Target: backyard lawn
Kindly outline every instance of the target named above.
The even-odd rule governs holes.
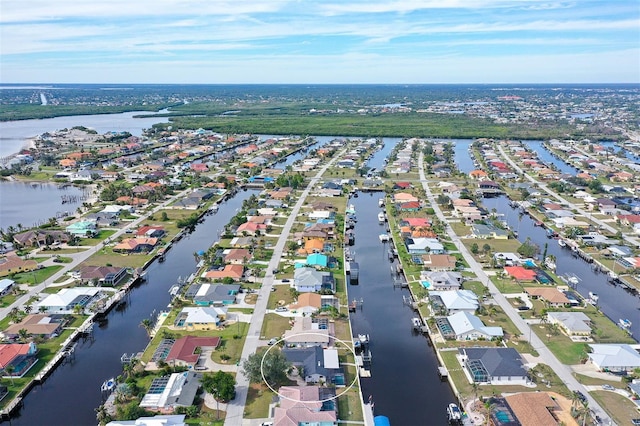
[[[627,425],[631,424],[631,419],[640,417],[637,406],[633,402],[619,394],[612,392],[602,390],[604,391],[594,391],[590,393],[600,404],[602,406],[618,425]]]
[[[23,284],[34,285],[43,282],[50,277],[60,270],[64,266],[60,265],[54,265],[28,272],[23,272],[16,274],[10,278],[19,284]]]

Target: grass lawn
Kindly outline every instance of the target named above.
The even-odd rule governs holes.
[[[264,315],[264,320],[261,332],[261,338],[281,338],[285,331],[291,329],[290,318],[281,316],[277,314],[273,313],[268,313]]]
[[[102,249],[94,254],[85,261],[81,263],[78,267],[79,268],[92,265],[105,265],[109,264],[118,267],[130,267],[135,268],[142,267],[146,262],[152,258],[152,255],[146,254],[132,254],[130,255],[113,252],[111,248],[107,247]]]
[[[243,417],[248,419],[257,418],[264,418],[269,417],[269,405],[275,395],[265,384],[250,384],[248,391],[247,400],[245,406]]]
[[[584,355],[587,351],[587,343],[577,343],[572,341],[565,335],[559,332],[557,335],[550,335],[549,331],[546,326],[538,325],[532,325],[533,330],[538,336],[554,354],[561,363],[569,365],[579,364]]]
[[[64,267],[60,265],[54,265],[28,272],[24,272],[16,274],[11,278],[18,284],[23,284],[34,285],[38,283],[41,283],[50,277]]]
[[[220,333],[221,341],[219,346],[216,350],[212,352],[211,358],[214,362],[224,364],[236,364],[240,359],[249,325],[250,324],[241,322],[229,326],[225,330]],[[226,361],[222,360],[222,354],[231,357]]]
[[[513,239],[504,240],[492,239],[461,239],[461,240],[469,250],[475,242],[481,250],[484,244],[490,244],[492,252],[516,252],[521,245],[520,241]]]
[[[357,387],[354,387],[342,395],[337,399],[338,405],[339,420],[363,421],[362,403],[360,399],[360,395]],[[335,389],[338,393],[342,392],[342,389]]]
[[[291,286],[287,285],[276,285],[272,287],[277,289],[269,294],[269,299],[267,307],[269,309],[274,309],[279,306],[278,302],[283,300],[283,303],[279,305],[287,305],[293,302],[293,297],[290,291]]]
[[[115,234],[116,230],[100,230],[98,234],[94,237],[81,239],[79,245],[84,246],[94,246],[108,238],[112,235]]]
[[[616,424],[623,425],[627,425],[631,424],[631,419],[640,417],[637,407],[633,402],[621,395],[608,391],[594,391],[589,393],[594,397],[613,419]]]
[[[625,387],[625,383],[621,381],[615,379],[620,379],[620,376],[610,375],[612,380],[607,380],[584,375],[580,374],[573,374],[578,380],[581,383],[585,385],[600,385],[607,384],[613,386],[617,388],[624,389]]]

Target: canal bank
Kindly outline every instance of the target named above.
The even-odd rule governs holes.
[[[189,276],[197,268],[192,253],[209,248],[217,239],[224,227],[242,205],[256,191],[241,191],[221,205],[215,214],[205,216],[192,233],[184,235],[166,255],[164,262],[153,262],[147,269],[146,280],[133,288],[128,297],[105,317],[103,321],[96,322],[91,337],[78,340],[74,356],[54,370],[43,384],[35,386],[24,399],[22,408],[11,421],[11,425],[45,425],[96,424],[95,410],[102,402],[100,387],[105,379],[119,375],[123,371],[120,359],[123,353],[136,353],[144,350],[149,341],[146,331],[139,325],[144,318],[154,319],[157,313],[166,308],[170,300],[169,290],[180,278]]]

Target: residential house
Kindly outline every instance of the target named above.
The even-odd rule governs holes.
[[[537,277],[537,273],[532,269],[528,269],[522,266],[505,266],[504,271],[507,275],[519,282],[531,282],[535,281]]]
[[[40,311],[51,313],[69,314],[74,312],[74,308],[78,306],[84,309],[92,303],[103,297],[103,293],[100,288],[92,287],[75,287],[60,289],[57,293],[48,295],[46,298],[36,304],[36,308]]]
[[[338,308],[338,300],[332,295],[322,295],[312,292],[305,292],[298,295],[297,300],[289,305],[289,310],[307,315],[315,313],[322,308],[329,307],[334,307]]]
[[[337,349],[325,349],[320,346],[294,348],[286,347],[282,350],[283,355],[297,368],[302,367],[299,371],[303,372],[303,378],[307,384],[315,384],[322,383],[329,384],[344,385],[344,374],[342,368],[339,366]]]
[[[57,337],[61,333],[66,322],[63,315],[35,314],[30,314],[25,317],[18,323],[10,325],[2,333],[6,339],[17,339],[20,335],[20,330],[25,329],[29,335],[40,336],[47,338]]]
[[[290,426],[311,425],[328,426],[337,425],[337,420],[336,405],[324,403],[323,401],[331,401],[335,396],[335,389],[329,387],[307,386],[283,386],[277,391],[280,396],[279,403],[274,409],[274,417],[273,426]]]
[[[308,254],[304,264],[317,267],[326,268],[328,265],[328,256],[321,254],[318,253]]]
[[[640,367],[640,355],[637,350],[627,344],[589,344],[592,351],[588,355],[589,361],[601,371],[622,372],[630,372]]]
[[[292,288],[299,292],[317,292],[324,290],[335,292],[335,281],[331,272],[323,271],[319,271],[311,267],[303,267],[295,269],[293,282],[291,284]]]
[[[139,253],[148,252],[152,251],[157,244],[159,240],[156,238],[139,237],[123,239],[120,243],[115,245],[112,250],[115,252],[130,253]]]
[[[503,331],[501,327],[491,327],[485,326],[483,322],[476,316],[466,311],[460,311],[452,315],[451,315],[446,318],[452,330],[452,336],[457,340],[477,340],[481,339],[490,340],[503,337]]]
[[[63,231],[37,229],[19,233],[14,235],[14,241],[24,247],[38,247],[51,245],[56,243],[60,244],[69,242],[71,238],[69,234]]]
[[[265,224],[250,222],[245,222],[239,226],[236,230],[236,234],[245,234],[254,236],[257,235],[266,233],[267,225]]]
[[[179,373],[174,373],[168,376],[153,379],[148,393],[143,396],[140,407],[150,411],[171,414],[179,407],[187,407],[193,405],[195,398],[200,386],[201,374],[191,371]]]
[[[478,296],[472,290],[456,290],[454,291],[433,291],[429,292],[429,297],[433,307],[437,310],[443,310],[448,316],[458,312],[463,312],[474,313],[479,306]]]
[[[443,244],[436,238],[407,238],[405,242],[409,254],[431,254],[440,255],[446,253]]]
[[[402,193],[397,193],[393,195],[393,203],[395,204],[399,204],[413,202],[419,202],[418,198],[409,193],[400,192]]]
[[[525,385],[529,382],[527,376],[527,371],[524,365],[520,354],[514,348],[476,347],[474,348],[458,348],[458,357],[471,383],[483,383],[495,385]]]
[[[304,247],[299,250],[302,254],[307,254],[320,253],[324,251],[324,242],[322,239],[314,238],[315,239],[310,239],[304,242]]]
[[[540,299],[544,301],[548,306],[555,307],[563,307],[568,305],[571,303],[567,296],[556,288],[544,287],[534,287],[530,288],[525,288],[524,291],[533,299]]]
[[[71,224],[66,227],[65,230],[68,234],[79,237],[92,237],[98,234],[98,231],[96,222],[91,220],[82,220]]]
[[[3,257],[0,257],[0,277],[8,276],[15,273],[35,270],[39,268],[37,261],[31,259],[29,260],[24,260],[18,256],[13,253],[10,253]]]
[[[146,225],[137,229],[135,233],[136,237],[158,238],[159,239],[164,236],[166,232],[163,226],[150,226]]]
[[[328,322],[327,318],[313,318],[310,316],[305,316],[301,317],[295,317],[293,326],[291,330],[286,330],[283,337],[284,340],[287,345],[292,345],[296,347],[305,347],[320,346],[325,348],[329,345],[331,338],[329,331]]]
[[[204,283],[202,284],[194,284],[189,287],[185,295],[186,298],[192,298],[197,306],[220,306],[234,304],[236,301],[236,296],[240,289],[240,284],[210,284]]]
[[[204,273],[201,277],[211,280],[222,280],[226,278],[230,278],[235,281],[239,281],[242,279],[244,272],[244,265],[240,264],[229,264],[225,265],[223,269],[212,269]]]
[[[14,288],[15,281],[14,281],[10,279],[0,279],[0,297],[4,296],[11,292]]]
[[[483,224],[472,224],[472,233],[474,238],[485,239],[496,239],[505,240],[509,238],[509,234],[506,230],[498,228],[497,227]]]
[[[224,261],[225,263],[232,264],[242,265],[246,264],[250,262],[252,258],[252,254],[249,249],[243,248],[232,248],[234,249],[225,250]]]
[[[190,368],[194,368],[198,361],[202,353],[206,350],[214,350],[219,346],[221,339],[220,337],[200,337],[187,335],[176,340],[169,351],[165,361],[173,365],[186,366]]]
[[[564,408],[558,403],[557,399],[546,392],[523,392],[521,393],[511,394],[504,397],[506,403],[520,425],[551,426],[556,426],[560,423],[569,426],[578,426],[569,410]],[[566,423],[569,418],[572,423]]]
[[[433,271],[451,271],[456,269],[456,265],[457,259],[453,256],[446,254],[425,254],[420,257],[423,265],[426,269]]]
[[[140,417],[135,420],[113,420],[107,423],[106,426],[187,426],[185,420],[186,414],[176,415],[166,415],[146,416]]]
[[[571,338],[577,337],[590,336],[592,331],[590,324],[591,324],[591,320],[587,315],[582,312],[547,312],[547,319],[550,324],[557,324],[560,329],[568,336]]]
[[[23,377],[38,360],[36,355],[38,351],[36,344],[32,342],[24,344],[19,344],[15,343],[9,344],[0,344],[0,364],[2,367],[2,371],[3,377]],[[13,366],[13,371],[9,372],[7,367]]]
[[[84,283],[92,283],[93,285],[104,286],[115,286],[127,276],[126,268],[122,267],[108,266],[85,266],[79,269],[79,274],[80,280]]]
[[[211,307],[185,307],[178,315],[174,323],[175,326],[191,331],[198,330],[214,330],[218,328],[219,324],[225,320],[227,316],[227,307],[223,306],[219,307],[213,306]]]
[[[463,280],[463,275],[457,272],[445,271],[427,271],[423,270],[421,273],[421,282],[424,288],[430,291],[434,290],[436,291],[459,290]]]

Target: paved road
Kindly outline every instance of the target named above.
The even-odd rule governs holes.
[[[52,286],[56,280],[75,268],[106,245],[103,241],[95,246],[83,252],[70,254],[64,254],[65,257],[70,257],[73,259],[70,263],[64,264],[62,269],[54,274],[42,283],[32,287],[29,287],[29,291],[25,294],[18,298],[9,306],[0,309],[0,318],[4,318],[8,315],[12,308],[17,307],[19,308],[27,304],[30,298],[37,295],[41,292],[48,286]],[[149,213],[127,224],[128,225],[109,237],[111,241],[124,234],[126,229],[135,228],[142,222],[146,220],[152,214],[164,208],[174,201],[184,196],[192,190],[188,189],[172,197],[156,207]]]
[[[424,156],[422,151],[419,158],[419,176],[427,197],[439,220],[446,224],[446,232],[465,259],[474,273],[490,290],[493,298],[516,326],[523,337],[527,338],[535,350],[539,353],[539,357],[550,367],[567,386],[571,390],[577,390],[586,395],[590,407],[602,420],[604,424],[614,424],[608,415],[597,402],[589,394],[586,388],[575,379],[569,366],[562,364],[536,334],[532,332],[531,328],[500,292],[490,279],[481,266],[467,249],[452,229],[430,190],[424,171]]]
[[[289,234],[299,212],[311,190],[315,187],[325,172],[342,154],[344,150],[336,155],[322,167],[303,192],[294,206],[282,230],[270,261],[259,293],[243,350],[240,363],[254,353],[261,344],[260,335],[267,308],[267,304],[274,281],[273,270],[278,268]],[[243,417],[249,385],[249,379],[241,373],[236,375],[236,398],[228,404],[225,421],[225,426],[237,426],[243,424],[250,425],[256,422],[247,419],[243,423]]]
[[[513,169],[523,176],[532,183],[536,185],[560,202],[569,206],[570,210],[576,211],[581,215],[588,218],[597,224],[603,229],[605,229],[615,235],[619,230],[610,225],[606,222],[593,216],[592,212],[588,212],[574,203],[569,202],[550,188],[549,188],[547,184],[537,180],[522,170],[511,158],[504,150],[500,144],[496,144],[500,153]],[[623,233],[623,239],[633,247],[638,247],[638,240]]]

